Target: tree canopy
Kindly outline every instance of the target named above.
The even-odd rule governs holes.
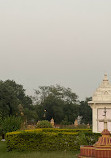
[[[78,97],[75,92],[74,94],[70,88],[66,88],[59,85],[55,85],[57,86],[43,86],[39,87],[39,90],[35,90],[36,97],[35,95],[36,106],[38,106],[40,111],[40,109],[41,109],[43,116],[40,116],[41,119],[44,119],[42,118],[49,120],[53,117],[56,123],[62,123],[60,122],[66,118],[67,118],[67,122],[73,123],[75,119],[78,115],[79,111],[78,112],[79,107]]]
[[[24,113],[26,107],[30,107],[32,103],[32,101],[30,97],[25,95],[25,90],[22,85],[17,84],[15,81],[11,80],[7,80],[5,81],[0,81],[0,109],[1,117],[3,118],[13,115],[17,116],[21,114],[21,112]]]
[[[11,80],[2,81],[2,79],[0,82],[0,119],[2,119],[2,120],[7,117],[14,116],[20,116],[22,117],[30,123],[35,123],[39,120],[46,120],[50,121],[53,117],[56,124],[64,123],[65,124],[72,124],[78,116],[82,116],[82,123],[86,123],[84,124],[90,123],[90,125],[92,121],[91,112],[92,114],[91,109],[88,105],[88,100],[89,102],[90,98],[88,98],[84,101],[79,102],[77,94],[73,92],[70,88],[66,88],[62,86],[58,85],[44,86],[40,86],[38,90],[35,90],[35,96],[30,98],[27,94],[26,96],[25,90],[22,85],[18,84],[15,81]]]
[[[88,124],[92,124],[92,111],[89,105],[88,106],[88,101],[91,101],[91,96],[90,98],[86,98],[85,101],[81,101],[80,104],[79,115],[82,116],[82,123],[86,124],[90,123]]]

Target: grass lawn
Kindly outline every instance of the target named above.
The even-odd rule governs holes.
[[[0,140],[0,158],[77,158],[77,156],[79,152],[46,152],[48,153],[44,152],[17,152],[15,151],[7,152],[6,146],[6,142],[1,142]]]

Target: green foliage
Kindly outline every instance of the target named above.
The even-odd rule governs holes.
[[[42,120],[44,121],[39,121],[36,126],[36,128],[52,128],[52,126],[50,122],[46,120]]]
[[[41,130],[44,132],[52,132],[56,133],[60,132],[58,133],[65,132],[70,132],[75,133],[82,132],[87,133],[91,132],[91,129],[64,129],[50,128],[45,128]]]
[[[8,150],[13,150],[13,149],[21,151],[25,150],[28,151],[34,150],[37,151],[71,151],[78,150],[80,149],[80,145],[84,145],[93,144],[97,141],[99,134],[93,134],[92,132],[85,129],[86,130],[79,130],[74,129],[76,130],[63,129],[59,130],[60,129],[55,129],[51,128],[53,129],[42,129],[30,130],[18,132],[7,133],[7,146]]]
[[[13,81],[9,80],[5,80],[7,81],[0,81],[0,113],[1,111],[0,115],[2,118],[3,119],[8,116],[15,115],[15,116],[18,115],[18,116],[21,115],[21,112],[24,112],[24,108],[26,107],[30,107],[31,103],[32,105],[32,100],[30,99],[31,98],[25,95],[25,90],[24,90],[22,85],[17,84],[16,82],[12,80]],[[19,104],[21,107],[23,108],[19,108]]]
[[[38,116],[35,110],[35,107],[32,105],[29,106],[31,107],[24,108],[24,114],[26,118],[28,123],[31,124],[35,122],[37,122],[38,118]]]
[[[5,118],[2,122],[1,126],[2,130],[3,133],[6,134],[4,133],[15,131],[21,128],[21,118],[19,117],[12,116]]]
[[[55,123],[59,124],[64,121],[67,116],[67,122],[73,123],[74,121],[77,117],[79,113],[79,104],[77,98],[78,98],[76,94],[72,92],[73,91],[69,88],[66,88],[59,85],[55,85],[57,86],[43,86],[38,88],[40,89],[35,91],[36,97],[35,95],[36,107],[37,114],[39,110],[41,112],[37,115],[40,116],[40,120],[41,120],[45,119],[50,121],[53,116]],[[45,114],[44,111],[44,110],[46,110]]]
[[[3,133],[3,131],[1,125],[0,128],[0,137]]]
[[[87,141],[89,145],[95,144],[95,142],[97,142],[99,136],[100,138],[101,134],[97,133],[87,132],[85,132],[85,136]]]
[[[92,120],[91,114],[91,109],[88,105],[88,103],[89,99],[84,100],[79,103],[78,98],[78,97],[70,88],[66,88],[59,85],[45,86],[43,86],[39,87],[39,90],[35,90],[35,94],[36,94],[34,98],[34,106],[32,103],[32,99],[28,96],[25,94],[25,90],[22,85],[16,83],[15,81],[11,80],[1,81],[0,79],[0,124],[4,118],[12,115],[15,116],[22,116],[22,117],[26,123],[30,124],[35,123],[39,120],[46,120],[50,121],[52,117],[53,119],[54,117],[54,122],[57,124],[69,125],[73,124],[78,115],[82,116],[82,123],[88,124],[87,123],[91,124]]]
[[[23,151],[19,152],[15,151],[11,152],[7,152],[6,147],[6,142],[4,142],[0,141],[0,158],[77,158],[77,154],[79,154],[79,151],[68,152],[62,151],[64,152],[58,151],[48,152],[40,151],[42,152],[38,151],[31,151],[33,152],[27,151],[28,152],[24,151],[23,153]]]
[[[65,119],[61,121],[61,125],[70,125],[70,122],[69,124],[68,120]]]
[[[65,105],[63,109],[64,113],[65,117],[64,115],[64,120],[62,121],[66,121],[66,119],[69,124],[75,123],[74,122],[74,121],[77,117],[79,114],[79,105],[77,103],[73,104],[72,103],[68,104],[66,102]]]
[[[86,100],[85,101],[81,101],[80,104],[79,111],[79,115],[82,116],[82,123],[86,124],[90,123],[88,124],[92,124],[92,112],[91,108],[88,104],[88,100],[89,101],[92,99],[90,98],[86,98]]]
[[[78,140],[80,145],[87,145],[89,144],[87,141],[85,134],[85,132],[81,131],[78,136]],[[84,141],[84,144],[83,143]]]
[[[8,116],[11,115],[16,114],[17,110],[17,105],[19,104],[18,100],[15,95],[13,88],[7,85],[6,82],[0,81],[0,110],[2,118],[3,120],[3,118]]]
[[[44,119],[43,116],[45,116],[44,109],[45,108],[41,105],[38,104],[34,106],[35,108],[36,113],[38,117],[38,120],[43,120]]]

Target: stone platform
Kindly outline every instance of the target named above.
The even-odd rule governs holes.
[[[90,146],[84,146],[80,148],[81,151],[79,157],[77,158],[111,158],[111,148],[103,148],[105,147],[101,148],[97,148]]]

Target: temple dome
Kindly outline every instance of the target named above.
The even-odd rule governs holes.
[[[104,76],[104,78],[100,86],[98,87],[93,95],[92,100],[90,103],[102,103],[106,102],[107,103],[111,103],[111,84],[110,84],[106,73]]]

